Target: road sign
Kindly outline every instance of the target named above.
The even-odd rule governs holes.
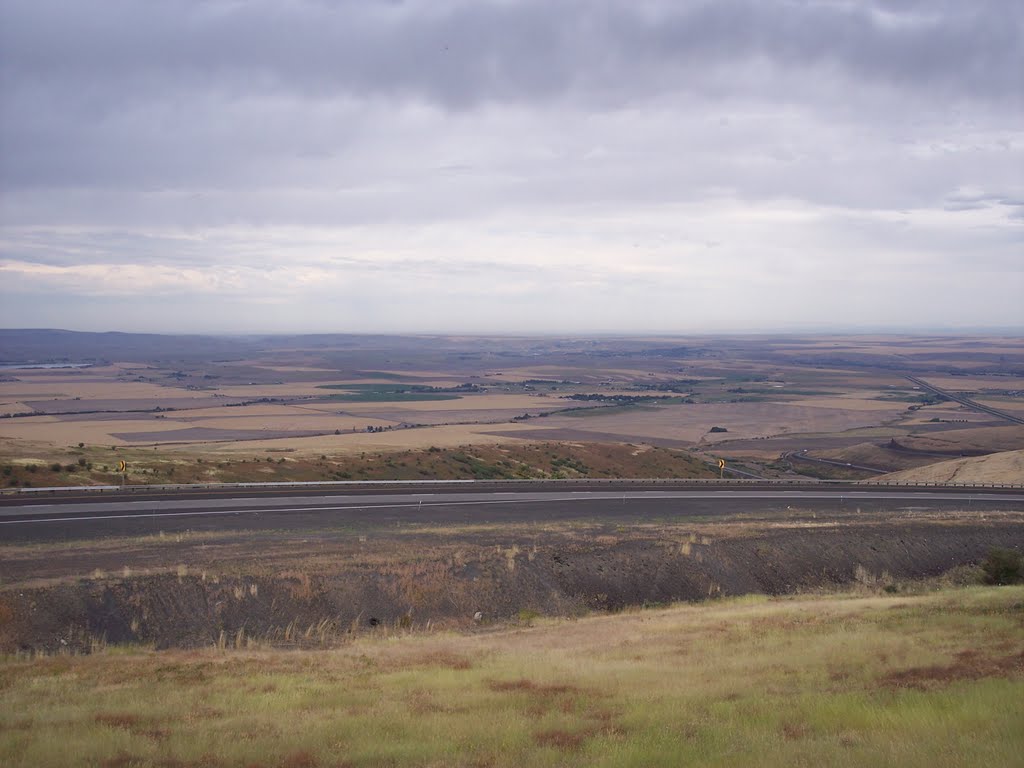
[[[724,469],[726,465],[726,463],[724,459],[719,459],[718,464],[720,469]]]
[[[118,467],[117,471],[122,473],[126,471],[126,463],[123,459],[118,462]]]

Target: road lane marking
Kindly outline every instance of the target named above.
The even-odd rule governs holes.
[[[847,495],[792,491],[777,491],[767,495],[749,491],[718,491],[714,492],[690,492],[685,495],[653,495],[649,492],[641,492],[633,496],[595,492],[578,492],[566,497],[480,500],[415,502],[308,507],[263,507],[242,509],[190,510],[170,512],[155,511],[112,514],[0,520],[0,525],[128,519],[150,519],[167,517],[243,515],[241,514],[317,512],[435,507],[476,506],[499,504],[537,504],[582,501],[615,501],[619,500],[658,501],[696,499],[701,500],[726,498],[741,500],[782,500],[786,499],[833,500],[844,501]],[[858,497],[877,500],[922,500],[941,501],[960,500],[964,496],[955,494],[888,494],[873,492],[859,492]],[[993,495],[991,501],[1024,501],[1024,497],[1012,497]]]
[[[149,519],[163,517],[203,516],[252,514],[278,512],[285,513],[383,509],[416,508],[442,506],[465,506],[489,504],[517,504],[577,501],[582,499],[566,498],[557,499],[534,499],[457,502],[440,502],[363,505],[324,507],[270,508],[220,510],[197,510],[173,512],[141,512],[126,514],[118,514],[47,518],[33,518],[22,520],[0,520],[0,525],[11,525],[31,523],[90,521],[101,520],[124,519]]]

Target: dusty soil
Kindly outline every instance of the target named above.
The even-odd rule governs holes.
[[[757,518],[679,519],[657,522],[590,522],[337,529],[324,531],[183,534],[51,545],[8,545],[2,548],[3,587],[0,591],[0,651],[86,649],[99,640],[185,647],[210,645],[239,632],[271,642],[293,641],[296,630],[322,635],[329,630],[340,640],[352,632],[380,625],[411,627],[472,627],[478,610],[485,624],[537,614],[577,615],[587,611],[750,593],[782,594],[860,581],[870,583],[939,575],[953,567],[980,561],[993,546],[1024,548],[1024,512],[974,513],[925,512],[820,514],[811,510],[790,510]]]

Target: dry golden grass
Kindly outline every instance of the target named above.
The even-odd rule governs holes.
[[[679,405],[637,409],[605,415],[597,412],[584,418],[554,415],[541,421],[530,422],[537,429],[568,429],[622,435],[625,440],[638,435],[695,442],[702,441],[711,442],[741,438],[761,437],[789,433],[834,433],[861,427],[871,427],[887,417],[896,418],[906,407],[889,405],[888,411],[873,410],[869,411],[845,409],[810,407],[784,403],[763,402]],[[707,434],[712,425],[728,428],[728,433]]]
[[[943,483],[984,484],[991,483],[1024,484],[1024,450],[1017,450],[992,454],[987,456],[966,458],[940,462],[926,466],[883,475],[865,482],[880,483]]]
[[[929,384],[953,392],[961,392],[971,390],[1010,390],[1019,388],[1014,379],[1002,376],[946,376],[931,374],[923,377]],[[1018,348],[1015,353],[1020,354],[1022,350]]]
[[[4,414],[27,413],[32,411],[32,409],[24,403],[10,399],[0,400],[0,414]]]
[[[993,452],[1019,450],[1024,448],[1024,425],[1009,425],[997,427],[973,427],[944,432],[914,434],[898,441],[902,444],[916,450],[942,452],[955,454],[964,451]]]
[[[536,627],[459,636],[383,632],[333,651],[287,652],[215,649],[186,652],[115,651],[76,658],[10,659],[0,665],[0,761],[9,766],[263,766],[597,766],[895,765],[913,768],[1017,764],[1024,751],[1024,650],[1018,626],[1022,588],[988,588],[896,597],[809,597],[781,600],[755,598],[565,621],[541,621]]]
[[[907,407],[901,404],[894,407],[894,403],[871,398],[882,393],[868,393],[862,395],[830,397],[825,396],[784,401],[789,405],[814,408],[825,408],[850,411],[875,411],[884,412],[887,417],[891,418],[900,414]]]
[[[997,409],[1007,411],[1011,413],[1024,410],[1024,399],[1020,398],[992,398],[973,396],[972,399],[981,404]]]
[[[22,441],[44,442],[52,446],[70,446],[82,442],[91,445],[127,445],[126,441],[116,437],[111,433],[132,432],[162,432],[185,428],[192,425],[182,422],[175,422],[171,418],[157,419],[152,416],[140,415],[139,419],[123,420],[66,421],[50,416],[27,417],[0,421],[0,444],[9,449]]]
[[[216,455],[236,454],[242,455],[274,449],[288,449],[299,455],[317,455],[325,453],[342,454],[397,451],[408,449],[425,449],[431,447],[456,447],[464,445],[490,445],[515,441],[517,432],[529,430],[528,424],[483,424],[479,425],[453,425],[396,430],[375,434],[362,433],[296,438],[282,438],[271,440],[259,440],[211,445],[196,444],[181,446],[185,449],[207,450]],[[488,434],[499,430],[501,434]]]
[[[180,409],[167,415],[178,420],[251,417],[262,417],[285,416],[293,414],[310,414],[309,410],[305,407],[275,403],[258,403],[239,406],[224,407],[208,407],[189,409]]]

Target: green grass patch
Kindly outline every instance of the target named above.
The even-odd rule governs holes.
[[[397,383],[393,384],[383,383],[347,383],[343,384],[317,385],[317,389],[334,390],[342,390],[348,392],[365,392],[396,393],[415,391],[429,391],[433,388],[409,383]]]
[[[334,394],[326,396],[325,399],[335,402],[400,402],[457,400],[461,397],[455,394],[420,392],[408,392],[368,391],[348,394]]]
[[[339,402],[400,402],[423,401],[439,401],[460,399],[461,395],[447,389],[408,383],[358,383],[356,384],[343,384],[321,385],[317,389],[334,390],[342,390],[341,394],[328,395],[326,399]]]
[[[406,377],[402,374],[379,371],[359,371],[358,376],[365,378],[382,379],[400,381]]]

